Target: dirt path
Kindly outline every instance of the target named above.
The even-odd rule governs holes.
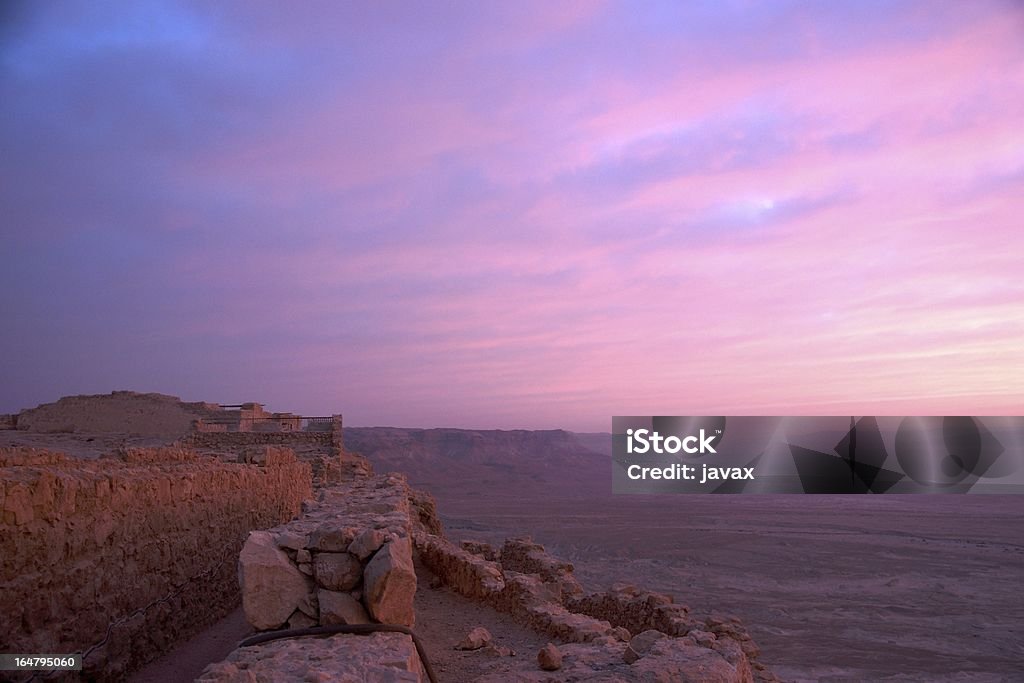
[[[507,615],[458,595],[445,587],[431,588],[433,576],[427,569],[417,565],[419,584],[416,596],[416,622],[415,631],[423,643],[428,656],[441,683],[471,683],[486,674],[497,674],[513,679],[516,672],[537,670],[536,653],[550,640],[515,622]],[[470,630],[479,625],[485,628],[492,634],[494,644],[499,647],[510,648],[515,654],[511,656],[501,656],[492,648],[470,651],[455,650],[455,646],[463,640]]]
[[[191,683],[211,663],[223,660],[228,654],[234,650],[240,640],[252,633],[252,629],[246,621],[241,606],[223,619],[129,677],[129,683]]]
[[[486,674],[502,674],[512,677],[516,671],[536,670],[536,652],[550,640],[522,626],[506,615],[458,595],[445,587],[430,588],[434,575],[422,566],[417,566],[419,585],[416,596],[416,622],[415,631],[422,642],[441,683],[471,683]],[[240,607],[220,621],[131,676],[128,683],[191,683],[210,663],[221,661],[236,647],[237,643],[252,632]],[[456,650],[455,646],[463,640],[470,630],[483,625],[492,635],[495,646],[512,649],[515,655],[500,655],[494,647],[471,651]]]

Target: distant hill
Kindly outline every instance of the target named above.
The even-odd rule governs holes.
[[[32,432],[101,434],[106,433],[130,434],[173,439],[188,432],[194,419],[213,416],[219,409],[218,405],[200,402],[188,403],[177,397],[156,393],[140,393],[128,391],[115,391],[110,394],[71,396],[30,409],[22,410],[17,417],[18,429]]]
[[[593,448],[598,445],[597,435],[578,435],[562,430],[469,430],[445,428],[425,429],[383,427],[363,428],[345,427],[344,431],[345,449],[358,452],[370,459],[377,472],[400,471],[407,474],[411,483],[438,492],[456,489],[493,495],[517,495],[527,491],[550,490],[569,495],[610,487],[610,459]]]

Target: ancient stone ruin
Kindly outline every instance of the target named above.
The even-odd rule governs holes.
[[[574,577],[574,568],[526,537],[509,539],[497,547],[473,539],[457,543],[446,536],[430,496],[410,487],[402,473],[375,474],[364,457],[344,451],[341,415],[314,421],[288,414],[263,412],[259,404],[243,404],[225,421],[221,405],[173,403],[158,395],[144,395],[143,405],[174,405],[171,418],[136,413],[135,424],[179,427],[189,414],[189,430],[166,447],[121,446],[93,459],[20,445],[0,447],[0,539],[4,590],[0,596],[0,650],[7,652],[83,652],[85,680],[116,681],[241,605],[257,635],[202,673],[201,681],[430,680],[430,654],[416,638],[416,600],[427,579],[482,608],[502,614],[550,643],[538,651],[518,654],[491,643],[487,629],[473,629],[460,647],[470,651],[487,649],[513,663],[480,681],[771,681],[776,679],[759,661],[759,649],[737,619],[695,614],[668,596],[625,585],[590,593]],[[32,437],[31,424],[94,441],[79,427],[91,397],[76,397],[63,413],[54,403],[2,422]],[[130,398],[120,393],[96,400],[102,406]],[[76,674],[62,674],[51,680],[76,680]]]

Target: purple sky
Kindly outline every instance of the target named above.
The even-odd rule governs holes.
[[[0,16],[0,413],[65,396],[130,388],[231,403],[252,399],[306,414],[345,413],[347,424],[608,430],[612,414],[1020,414],[1024,400],[1024,7],[1020,2],[935,2],[478,3],[4,3]]]

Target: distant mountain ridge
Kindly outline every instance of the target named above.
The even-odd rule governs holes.
[[[378,472],[404,471],[412,484],[440,491],[454,486],[506,493],[526,487],[564,487],[568,481],[576,488],[590,489],[594,486],[610,485],[610,459],[596,449],[599,435],[585,434],[579,435],[563,430],[472,430],[448,428],[421,429],[386,427],[344,427],[345,449],[360,453],[371,461]]]

